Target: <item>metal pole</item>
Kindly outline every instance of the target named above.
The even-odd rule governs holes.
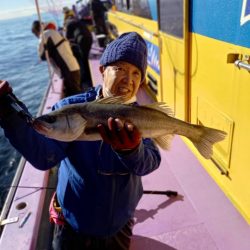
[[[11,188],[9,191],[4,204],[3,208],[1,212],[0,218],[0,222],[6,218],[13,200],[15,194],[24,168],[26,160],[22,157],[17,168],[17,170],[16,172],[13,180],[11,186],[13,186],[16,188]]]
[[[240,68],[247,69],[245,70],[250,71],[250,64],[244,62],[240,60],[236,60],[234,63],[236,67],[237,66],[240,70]]]
[[[41,30],[41,35],[42,43],[44,47],[45,56],[48,63],[48,69],[50,80],[50,84],[52,88],[52,92],[56,92],[55,91],[52,79],[52,73],[50,65],[50,61],[48,52],[45,48],[45,41],[44,32],[44,28],[42,24],[42,22],[39,6],[38,0],[35,0],[37,13],[40,24]]]

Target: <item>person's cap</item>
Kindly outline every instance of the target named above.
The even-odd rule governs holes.
[[[74,18],[75,16],[75,14],[73,10],[69,10],[69,11],[64,13],[64,20],[66,20],[70,18]]]
[[[142,74],[142,80],[144,80],[146,70],[147,66],[147,46],[144,40],[138,33],[134,32],[129,32],[123,34],[109,44],[107,46],[103,53],[101,58],[100,61],[100,65],[104,66],[108,66],[112,63],[119,61],[124,61],[134,65],[140,69]]]
[[[63,13],[66,13],[70,11],[71,10],[67,7],[63,7]]]
[[[48,30],[49,29],[53,30],[57,30],[56,24],[53,22],[47,22],[49,23],[44,23],[44,30]]]

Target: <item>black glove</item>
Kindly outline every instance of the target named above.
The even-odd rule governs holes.
[[[1,119],[12,111],[10,104],[10,101],[8,99],[8,95],[11,94],[12,94],[12,89],[8,82],[6,81],[0,80],[0,119]]]
[[[18,100],[16,96],[12,93],[12,89],[10,85],[7,81],[0,80],[0,119],[4,119],[3,118],[8,116],[12,113],[16,112],[17,113],[29,123],[32,123],[32,117],[23,103]]]
[[[97,126],[100,134],[104,142],[110,144],[115,151],[120,152],[128,151],[136,149],[139,145],[141,141],[141,135],[137,128],[132,124],[128,122],[124,122],[124,124],[122,123],[120,119],[115,119],[111,117],[108,120],[108,128],[105,128],[104,125],[100,124]]]

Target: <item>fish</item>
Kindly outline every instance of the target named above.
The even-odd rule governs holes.
[[[97,128],[98,124],[102,124],[107,127],[107,121],[109,117],[118,118],[123,122],[130,122],[135,125],[141,134],[142,138],[150,138],[161,148],[166,150],[170,149],[172,139],[175,134],[188,138],[194,145],[204,158],[209,159],[212,157],[214,144],[225,139],[227,133],[221,130],[200,125],[189,123],[179,119],[175,118],[171,109],[165,102],[155,102],[144,105],[133,105],[123,104],[123,97],[108,97],[90,102],[73,104],[68,105],[44,115],[38,117],[34,119],[33,124],[34,129],[39,133],[47,137],[55,140],[68,142],[75,141],[91,141],[102,140]]]

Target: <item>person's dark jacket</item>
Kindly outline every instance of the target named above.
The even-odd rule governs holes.
[[[105,12],[107,12],[107,9],[106,8],[101,1],[97,0],[93,0],[91,4],[91,8],[93,13],[94,18],[99,17],[103,17],[105,16]]]
[[[91,38],[92,40],[92,35],[91,33],[84,22],[84,20],[78,20],[75,18],[69,18],[69,19],[65,21],[65,25],[66,33],[65,35],[68,40],[77,42],[79,40],[83,38],[87,38],[87,39]]]

